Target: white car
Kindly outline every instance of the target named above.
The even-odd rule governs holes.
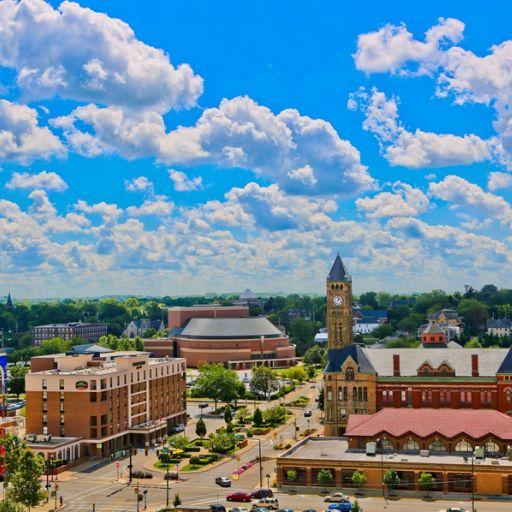
[[[174,433],[179,433],[184,432],[185,428],[185,424],[181,423],[171,427],[171,431]]]
[[[330,495],[326,497],[325,497],[324,501],[327,502],[342,502],[348,500],[349,498],[348,496],[342,493],[334,493]]]

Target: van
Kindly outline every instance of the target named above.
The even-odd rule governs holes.
[[[370,442],[366,443],[366,455],[369,456],[375,456],[377,452],[377,443],[375,442]]]
[[[275,510],[279,509],[279,503],[277,498],[273,497],[264,497],[260,499],[253,505],[253,509],[254,508],[264,507],[270,510]]]

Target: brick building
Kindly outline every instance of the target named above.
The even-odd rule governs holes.
[[[290,344],[288,336],[285,335],[265,317],[249,317],[249,308],[245,306],[198,305],[191,307],[177,307],[169,308],[168,326],[169,330],[169,339],[144,339],[144,349],[159,356],[169,354],[185,358],[188,367],[196,367],[202,363],[211,362],[229,363],[233,367],[239,369],[249,368],[256,364],[264,364],[270,366],[287,366],[295,364],[295,346]]]
[[[328,345],[327,364],[324,372],[325,418],[324,432],[328,436],[338,436],[344,434],[350,416],[356,414],[372,414],[385,407],[422,409],[420,408],[493,409],[512,415],[512,349],[466,349],[453,342],[446,343],[446,333],[433,321],[424,336],[420,347],[408,349],[378,349],[352,343],[352,308],[350,307],[352,294],[352,280],[338,255],[327,279],[327,301]]]
[[[39,356],[32,358],[30,373],[26,375],[26,434],[69,439],[68,445],[74,444],[73,458],[84,456],[107,456],[130,445],[144,447],[153,446],[166,436],[169,426],[186,422],[186,398],[185,361],[181,359],[162,358],[152,359],[147,352],[114,352],[95,357],[91,354]]]
[[[34,326],[32,330],[34,345],[39,345],[42,341],[58,337],[67,340],[74,338],[80,338],[86,341],[96,342],[101,337],[107,335],[107,323],[95,323],[69,322],[71,323],[50,324]]]

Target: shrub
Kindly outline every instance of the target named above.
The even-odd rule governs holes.
[[[352,475],[351,479],[353,484],[357,487],[362,487],[365,483],[367,479],[365,473],[357,471],[355,471]]]
[[[263,415],[260,409],[257,407],[254,412],[253,417],[253,421],[254,425],[258,427],[262,425],[263,423]]]
[[[252,438],[254,434],[253,433],[250,429],[247,433],[247,437],[250,438]]]
[[[153,478],[153,474],[149,472],[137,470],[138,471],[132,471],[132,477],[138,479],[151,479]]]
[[[187,452],[192,452],[197,453],[195,452],[200,452],[201,448],[199,446],[195,446],[191,445],[186,447]]]
[[[292,482],[293,482],[297,481],[298,477],[298,474],[296,470],[287,470],[286,473],[286,480]]]
[[[319,484],[329,484],[333,482],[334,478],[331,470],[327,469],[322,469],[318,472],[317,476],[317,480]]]

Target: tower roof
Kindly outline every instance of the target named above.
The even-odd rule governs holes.
[[[339,254],[339,252],[335,260],[327,278],[328,281],[341,281],[352,280]]]
[[[14,307],[12,299],[10,292],[9,291],[6,302],[6,306],[8,309],[12,309]]]

